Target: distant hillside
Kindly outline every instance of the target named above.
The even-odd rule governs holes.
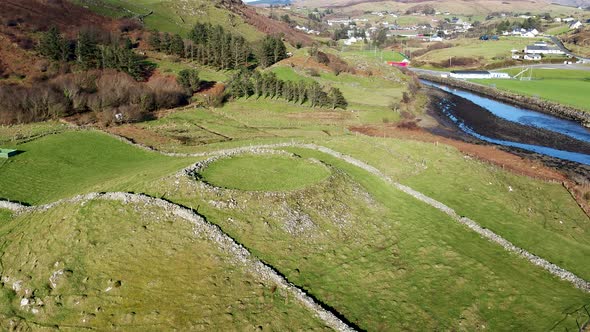
[[[505,12],[524,13],[529,12],[538,14],[543,13],[549,13],[552,15],[570,15],[574,9],[573,3],[581,3],[579,5],[590,2],[590,0],[442,0],[438,1],[430,0],[322,0],[293,0],[294,5],[299,6],[340,9],[354,15],[369,11],[376,11],[383,10],[403,12],[417,3],[428,4],[433,6],[436,10],[445,12],[447,11],[459,15],[485,15],[495,12]],[[573,7],[570,8],[563,5],[569,5]]]
[[[265,34],[283,33],[288,41],[293,44],[309,44],[311,41],[308,36],[292,29],[282,22],[272,20],[263,15],[259,15],[255,10],[245,5],[239,0],[185,0],[181,1],[173,0],[154,1],[150,0],[127,1],[121,0],[70,0],[101,14],[113,17],[123,17],[130,16],[141,17],[148,28],[162,31],[186,33],[198,22],[208,22],[214,24],[218,24],[231,31],[240,34],[250,41],[259,40]]]
[[[287,5],[291,4],[292,1],[290,0],[252,0],[248,1],[243,1],[249,5],[259,6],[260,5]]]
[[[585,8],[590,6],[590,0],[554,0],[551,2],[561,5],[577,7],[581,7]]]
[[[263,6],[282,5],[290,5],[292,1],[288,0],[255,0],[257,1],[252,1],[247,3],[248,5],[257,6]]]

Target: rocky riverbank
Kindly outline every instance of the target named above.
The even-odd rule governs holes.
[[[428,129],[431,133],[452,139],[456,139],[471,143],[482,144],[481,140],[466,133],[460,129],[458,124],[450,119],[447,113],[479,134],[496,139],[550,147],[555,149],[586,154],[590,154],[590,144],[572,138],[568,136],[542,129],[526,126],[499,118],[487,110],[465,99],[435,88],[427,87],[430,100],[428,114],[437,120],[439,126]],[[508,146],[498,146],[499,148],[524,158],[539,161],[548,167],[556,169],[566,174],[568,178],[579,184],[585,184],[590,182],[590,166]]]
[[[526,96],[516,94],[500,90],[495,88],[457,79],[449,78],[422,73],[417,73],[419,78],[430,81],[466,90],[475,93],[503,102],[540,112],[556,116],[562,118],[576,121],[587,127],[590,126],[590,113],[576,108],[548,101]]]

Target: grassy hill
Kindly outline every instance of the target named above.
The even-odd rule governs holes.
[[[323,323],[297,301],[278,291],[273,283],[260,279],[243,266],[234,263],[235,258],[212,240],[199,233],[193,224],[159,208],[99,200],[70,205],[62,204],[43,212],[24,213],[12,219],[0,218],[0,240],[2,285],[0,289],[0,328],[4,330],[112,329],[185,330],[207,329],[220,330],[231,326],[238,330],[284,330],[293,328],[305,330],[325,330]]]
[[[324,62],[304,48],[293,50],[294,55],[260,71],[273,72],[283,81],[318,81],[326,90],[336,86],[348,101],[347,110],[313,107],[309,102],[291,103],[279,97],[224,98],[222,105],[193,103],[182,108],[154,112],[151,120],[86,129],[55,122],[0,127],[0,146],[20,150],[18,156],[0,160],[0,197],[33,206],[11,211],[0,201],[0,330],[231,330],[242,331],[329,330],[328,312],[358,330],[376,331],[473,330],[514,331],[574,330],[590,320],[586,310],[590,297],[585,281],[590,279],[590,220],[561,182],[566,177],[537,163],[488,147],[429,135],[416,125],[435,126],[426,114],[428,100],[409,75],[383,62],[401,59],[396,52],[375,53],[350,48],[344,51],[322,45]],[[217,23],[254,41],[261,37],[258,16],[230,1],[180,0],[75,0],[95,12],[115,17],[144,17],[147,28],[184,33],[197,21]],[[511,39],[483,44],[467,38],[454,47],[425,53],[434,61],[444,61],[450,56],[473,56],[489,62],[522,43]],[[158,72],[175,74],[185,68],[197,68],[203,81],[227,81],[235,72],[215,70],[155,52],[139,50],[158,66]],[[530,1],[502,1],[431,2],[478,16],[474,3],[485,11],[514,5],[513,10],[532,6]],[[577,284],[559,278],[557,273],[491,240],[485,231],[574,274],[583,281]],[[505,168],[501,157],[517,159],[526,174],[552,173],[551,181],[529,177]],[[370,10],[384,4],[404,9],[414,3],[364,2],[340,10]],[[102,131],[120,135],[160,151],[185,153],[181,155],[163,154],[129,144]],[[559,80],[565,74],[538,72],[539,82]],[[477,147],[479,154],[465,154],[453,146]],[[384,133],[370,137],[359,134],[375,128]],[[194,94],[193,100],[204,100],[211,89]],[[485,161],[485,152],[497,156],[496,165]],[[79,194],[119,191],[67,200]],[[300,300],[307,292],[318,306]],[[588,77],[576,72],[575,79],[582,83]],[[467,226],[465,217],[482,227]],[[542,2],[536,8],[554,8]]]
[[[191,160],[157,156],[95,132],[67,132],[16,145],[23,153],[0,168],[7,179],[20,175],[19,185],[11,185],[3,195],[28,198],[30,202],[48,201],[78,192],[115,190],[142,192],[193,208],[293,281],[364,329],[375,330],[387,327],[408,330],[462,325],[469,330],[478,328],[507,329],[570,327],[585,316],[577,309],[588,301],[588,295],[471,232],[444,214],[403,193],[368,172],[328,155],[306,149],[287,149],[294,157],[252,155],[219,160],[203,170],[204,182],[185,176],[173,176]],[[156,283],[159,296],[142,295],[146,281],[166,277],[172,269],[191,272],[189,261],[204,261],[191,255],[214,255],[206,244],[184,244],[192,229],[169,219],[163,211],[113,203],[100,202],[88,204],[64,204],[46,212],[13,216],[2,212],[1,242],[3,275],[31,276],[27,289],[41,289],[34,294],[49,304],[42,315],[23,314],[19,297],[5,293],[4,317],[24,316],[24,322],[99,327],[107,323],[102,312],[88,311],[98,306],[115,315],[108,324],[146,324],[150,326],[193,326],[205,319],[211,327],[222,322],[240,327],[256,322],[281,329],[283,323],[310,328],[314,326],[313,315],[293,321],[280,318],[271,324],[265,317],[278,317],[270,306],[262,313],[249,303],[293,304],[268,292],[242,303],[239,316],[225,314],[227,296],[208,306],[207,315],[191,315],[192,305],[177,310],[177,292],[192,294],[193,283],[183,282],[184,271],[165,282],[184,285],[171,291],[167,283]],[[588,253],[588,221],[567,192],[558,184],[522,177],[474,160],[446,146],[402,140],[357,137],[343,134],[333,137],[309,139],[373,164],[385,173],[444,202],[520,246],[586,277],[590,274],[584,263]],[[215,286],[235,289],[234,297],[248,299],[252,282],[239,287],[239,270],[225,259],[217,259],[219,265],[199,272],[204,284],[195,286],[205,293],[194,294],[194,303],[200,303],[202,294],[217,293]],[[64,263],[57,267],[74,271],[64,279],[63,294],[87,294],[74,311],[75,297],[62,295],[63,306],[53,306],[58,291],[40,288],[41,279],[46,283],[56,261]],[[255,144],[255,139],[190,147],[194,152]],[[25,260],[36,260],[40,252],[49,252],[34,271],[13,267],[24,258],[15,252],[30,252]],[[108,290],[121,293],[125,301],[103,295],[105,289],[120,280],[122,286]],[[159,250],[175,257],[175,264],[154,265],[151,260],[161,261]],[[165,121],[180,124],[188,118],[175,115]],[[139,304],[128,292],[127,285],[144,300]],[[77,142],[80,147],[61,152],[68,142]],[[153,272],[137,274],[141,266],[153,266]],[[35,241],[43,232],[51,232],[46,241]],[[108,252],[110,259],[101,263],[92,257],[104,257]],[[284,315],[299,317],[288,309],[280,308]],[[178,314],[165,315],[161,304]],[[137,263],[124,265],[129,260],[132,254]],[[59,172],[64,167],[74,178]],[[116,250],[131,243],[131,250]],[[43,188],[55,184],[55,192]],[[221,284],[218,275],[227,276]],[[78,282],[89,276],[88,283]],[[30,243],[25,250],[18,247]]]
[[[149,29],[156,29],[173,33],[186,33],[193,27],[196,22],[208,22],[221,25],[225,28],[242,35],[250,41],[260,39],[263,35],[255,28],[247,23],[240,17],[222,6],[220,1],[197,0],[177,1],[168,0],[162,1],[141,0],[137,1],[115,0],[72,0],[78,4],[84,6],[102,15],[119,18],[128,16],[135,17],[147,15],[143,20]]]

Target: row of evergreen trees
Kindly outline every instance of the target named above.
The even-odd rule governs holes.
[[[259,47],[254,48],[241,36],[228,32],[221,26],[208,23],[197,23],[189,33],[189,39],[185,40],[178,34],[172,35],[155,31],[151,33],[148,39],[148,44],[155,50],[193,60],[201,64],[224,70],[235,69],[247,67],[255,60],[263,67],[267,67],[288,57],[286,47],[279,36],[267,36],[260,42]]]
[[[56,27],[52,27],[46,32],[41,35],[38,49],[41,54],[55,61],[68,62],[74,61],[83,69],[103,69],[110,68],[125,72],[137,79],[142,76],[145,70],[144,64],[141,58],[132,50],[133,44],[129,38],[114,41],[107,44],[100,40],[97,34],[91,31],[83,30],[79,32],[77,38],[72,41],[64,37]]]
[[[251,72],[243,70],[234,75],[231,79],[228,86],[228,94],[235,98],[254,96],[268,98],[281,98],[290,102],[301,104],[308,102],[313,107],[330,107],[334,109],[339,108],[346,109],[348,105],[346,100],[338,88],[332,87],[327,93],[317,81],[304,81],[294,82],[281,80],[272,72],[261,73],[258,71]]]

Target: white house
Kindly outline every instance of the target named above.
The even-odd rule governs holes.
[[[528,54],[564,54],[564,52],[560,49],[556,47],[546,46],[539,45],[535,44],[536,45],[532,45],[526,46],[524,52]]]
[[[350,37],[350,38],[344,41],[344,44],[348,46],[352,45],[353,44],[358,42],[358,39],[355,37]]]
[[[429,39],[429,41],[434,42],[439,42],[443,41],[443,38],[437,35],[435,36],[431,36]]]
[[[528,38],[535,38],[536,36],[533,32],[529,31],[527,32],[526,32],[522,34],[521,33],[521,37]]]
[[[539,54],[525,54],[524,56],[524,60],[532,60],[536,61],[541,60],[541,55]]]
[[[506,79],[510,78],[510,74],[498,72],[480,71],[474,70],[475,71],[465,70],[459,70],[457,71],[451,71],[450,77],[460,79]]]
[[[561,21],[562,23],[562,19],[558,17],[556,17],[555,19],[554,17],[554,22],[560,23]]]
[[[569,29],[572,30],[578,29],[582,27],[583,26],[582,22],[578,21],[575,22],[571,24],[570,23]]]
[[[571,23],[569,22],[573,22],[576,20],[572,17],[569,17],[562,19],[562,22]]]

